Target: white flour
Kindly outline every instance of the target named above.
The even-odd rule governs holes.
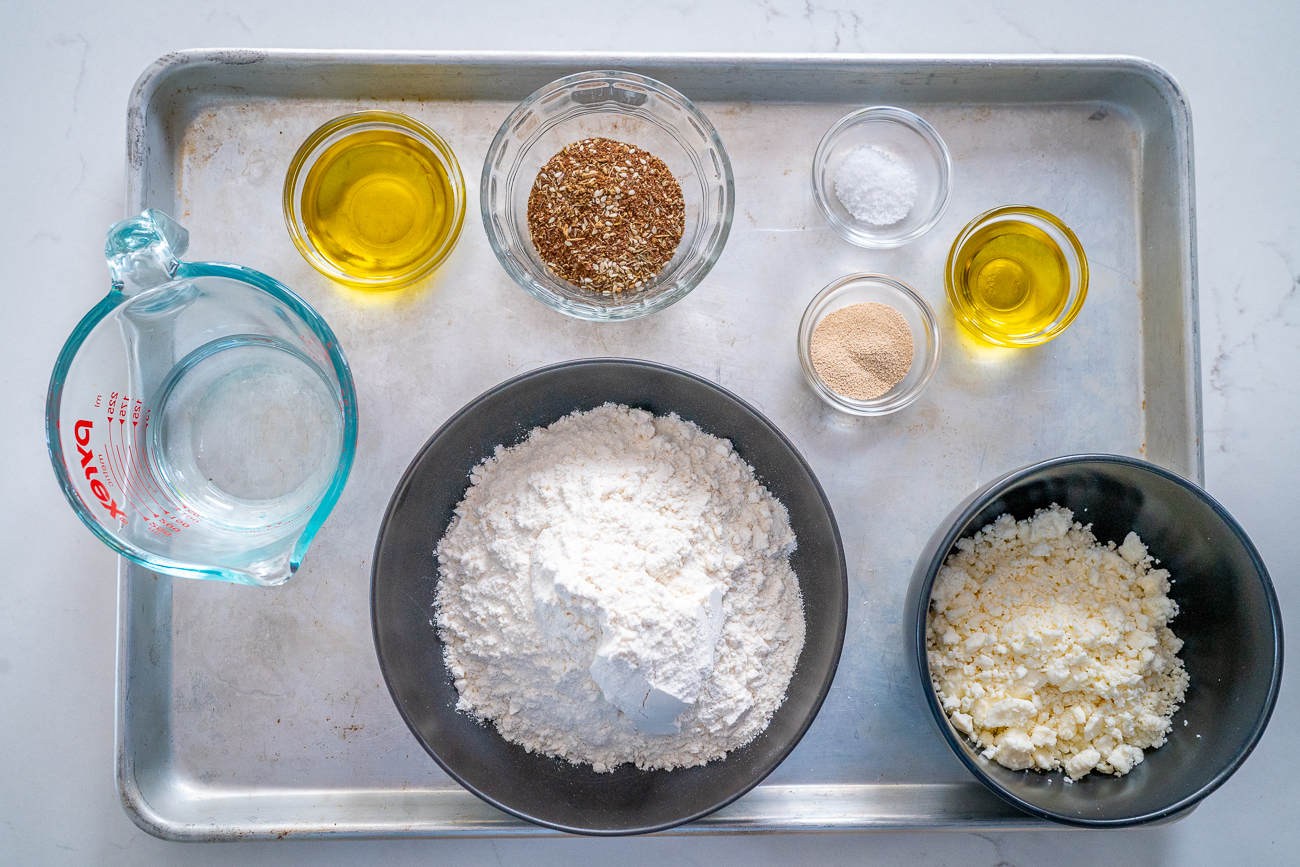
[[[460,695],[458,707],[494,724],[506,740],[606,772],[627,761],[648,769],[701,765],[756,738],[781,703],[804,641],[805,627],[798,581],[787,561],[796,544],[785,508],[761,486],[728,442],[704,433],[689,422],[608,404],[586,413],[573,413],[509,449],[501,447],[471,474],[471,484],[437,550],[440,572],[435,608],[446,661]]]

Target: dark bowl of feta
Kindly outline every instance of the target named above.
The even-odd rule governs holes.
[[[1241,766],[1261,738],[1276,702],[1282,674],[1283,640],[1280,606],[1264,563],[1242,528],[1217,501],[1195,484],[1152,463],[1128,457],[1095,454],[1053,458],[1009,473],[982,487],[955,508],[933,534],[917,561],[909,590],[905,624],[911,643],[907,654],[941,737],[976,778],[1001,798],[1032,815],[1077,827],[1120,827],[1162,821],[1183,815],[1227,780]],[[1135,532],[1160,568],[1168,571],[1168,595],[1179,611],[1169,625],[1182,645],[1178,653],[1187,675],[1185,695],[1171,719],[1164,743],[1135,756],[1117,753],[1113,767],[1104,754],[1083,756],[1082,764],[1098,766],[1090,773],[1074,758],[1073,772],[1032,768],[1032,751],[1053,737],[1049,730],[1029,736],[1033,722],[1017,722],[1013,738],[1025,744],[975,743],[970,715],[940,695],[936,650],[942,641],[957,642],[957,636],[929,638],[940,573],[954,551],[970,550],[974,536],[1005,514],[1020,523],[1055,505],[1071,510],[1075,522],[1090,526],[1097,542],[1133,562],[1140,560],[1129,534]],[[1025,719],[1042,710],[1023,698],[1004,700],[985,714],[1005,726],[1023,705]],[[1080,695],[1060,660],[1044,660],[1044,677],[1060,684],[1061,696]],[[997,762],[999,750],[1011,754],[1011,761]],[[989,645],[990,658],[1008,649]]]

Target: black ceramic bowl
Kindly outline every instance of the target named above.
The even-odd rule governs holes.
[[[1071,825],[1113,827],[1155,822],[1187,810],[1220,785],[1241,765],[1261,737],[1276,702],[1282,667],[1282,626],[1277,598],[1264,564],[1244,532],[1224,508],[1197,486],[1148,462],[1119,456],[1081,455],[1053,459],[1017,470],[983,487],[955,509],[933,535],[917,562],[909,591],[907,620],[914,645],[910,656],[939,730],[962,762],[999,797],[1032,814]],[[1185,702],[1175,716],[1169,739],[1126,776],[1093,773],[1070,785],[1062,772],[1012,771],[982,757],[972,742],[950,725],[931,683],[926,654],[926,620],[931,590],[938,570],[958,539],[971,536],[1005,512],[1020,520],[1055,502],[1072,510],[1076,521],[1091,525],[1099,542],[1120,542],[1134,530],[1172,577],[1171,593],[1181,610],[1170,626],[1185,643],[1180,655],[1191,678]]]
[[[372,573],[372,626],[381,669],[396,705],[417,739],[446,772],[485,801],[519,817],[557,830],[614,836],[661,830],[699,818],[735,800],[760,782],[789,754],[812,722],[830,687],[842,648],[847,612],[847,574],[839,533],[828,502],[810,468],[789,441],[762,415],[732,394],[694,375],[645,361],[590,360],[553,365],[515,378],[478,397],[443,425],[417,455],[394,492],[379,535]],[[749,744],[705,766],[667,771],[643,771],[626,764],[607,774],[527,751],[456,709],[457,692],[444,666],[442,644],[430,623],[437,575],[434,551],[469,483],[469,471],[500,444],[515,445],[535,427],[547,425],[576,410],[587,410],[611,401],[663,415],[673,411],[715,436],[730,439],[739,455],[754,467],[758,478],[786,507],[799,544],[791,562],[800,582],[806,619],[806,641],[783,703],[764,732]]]

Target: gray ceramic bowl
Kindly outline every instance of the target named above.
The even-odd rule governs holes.
[[[935,532],[917,562],[911,584],[906,619],[913,646],[908,654],[942,736],[977,778],[1003,799],[1034,815],[1072,825],[1114,827],[1158,821],[1188,809],[1224,782],[1244,761],[1261,737],[1275,704],[1282,670],[1282,625],[1277,598],[1263,562],[1242,529],[1222,506],[1197,486],[1146,461],[1107,455],[1081,455],[1051,459],[1013,472],[983,487],[960,504]],[[1119,541],[1135,530],[1173,580],[1171,595],[1181,610],[1170,626],[1185,643],[1180,655],[1190,676],[1190,686],[1166,744],[1147,753],[1144,761],[1123,778],[1093,773],[1069,785],[1061,772],[1012,771],[982,757],[974,745],[950,724],[932,687],[926,655],[926,616],[935,575],[957,540],[970,536],[1005,512],[1022,520],[1054,502],[1073,510],[1077,521],[1091,524],[1099,542]]]
[[[481,395],[445,423],[417,455],[394,492],[379,535],[372,574],[372,626],[381,669],[399,711],[423,747],[457,781],[494,806],[537,824],[575,833],[618,835],[661,830],[699,818],[735,800],[760,782],[790,753],[813,721],[829,689],[842,649],[847,613],[847,572],[839,534],[827,499],[807,463],[774,425],[736,396],[692,374],[644,361],[588,360],[554,365],[513,379]],[[441,643],[430,621],[438,570],[433,552],[468,486],[469,471],[501,444],[512,445],[524,439],[532,428],[547,425],[575,410],[588,410],[611,400],[662,415],[673,411],[714,435],[730,439],[738,454],[754,467],[757,477],[786,507],[799,544],[791,560],[802,590],[807,638],[783,703],[758,739],[705,766],[667,771],[641,771],[628,764],[605,774],[524,750],[455,708],[458,694],[444,666]]]

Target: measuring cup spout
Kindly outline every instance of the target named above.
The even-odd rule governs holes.
[[[109,230],[105,247],[105,253],[114,289],[129,295],[169,282],[173,277],[189,244],[189,232],[167,214],[155,209],[149,209],[136,216],[116,223]]]

